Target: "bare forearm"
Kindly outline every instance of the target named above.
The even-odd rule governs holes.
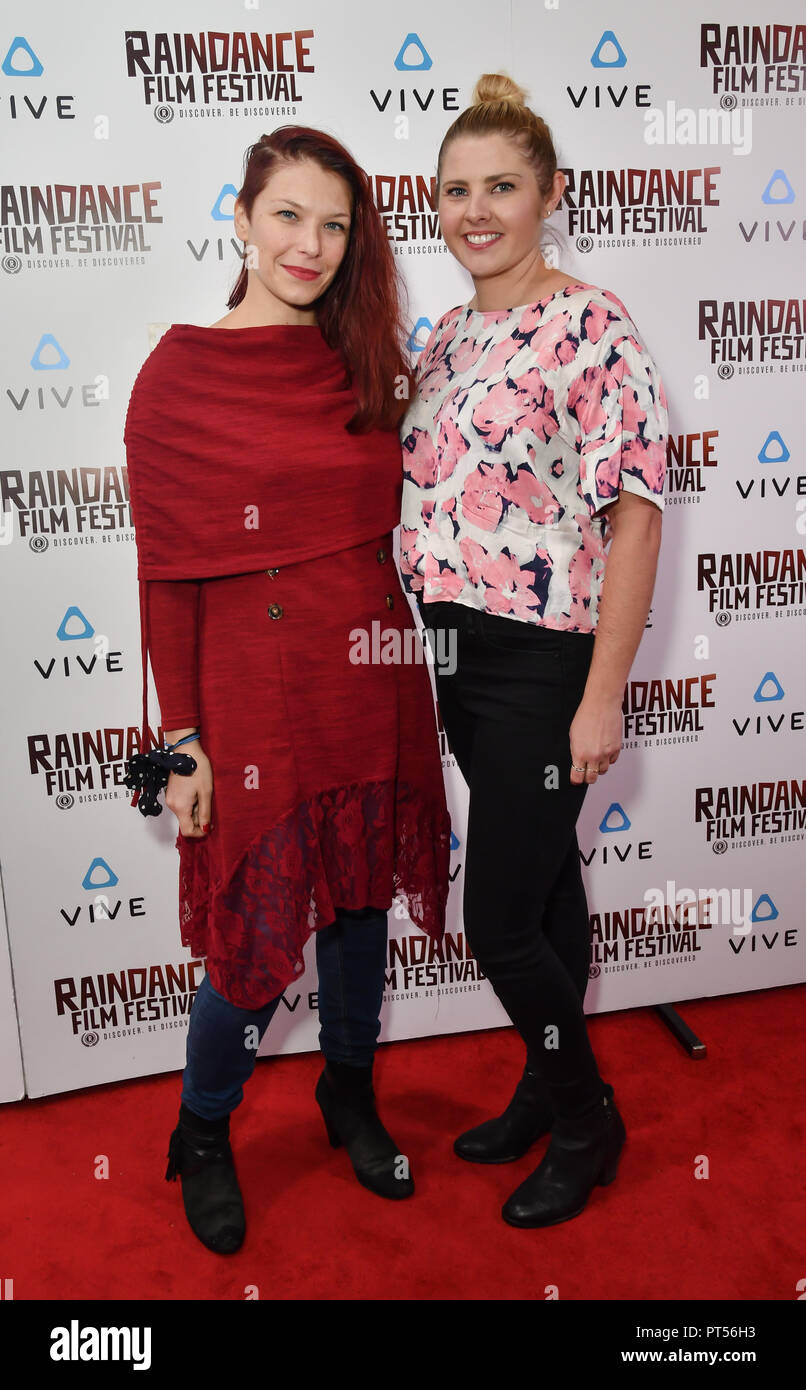
[[[654,524],[627,526],[622,525],[614,535],[608,552],[600,601],[593,656],[585,689],[585,698],[605,702],[621,702],[625,685],[644,631],[654,589],[660,540],[660,528]]]

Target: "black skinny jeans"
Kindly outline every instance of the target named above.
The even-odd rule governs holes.
[[[583,693],[593,652],[594,634],[563,632],[447,602],[423,604],[417,601],[426,629],[454,629],[431,643],[440,711],[448,742],[469,788],[463,911],[468,943],[526,1046],[530,1067],[543,1078],[558,1117],[577,1115],[601,1098],[604,1090],[588,1037],[583,1008],[590,958],[589,918],[575,827],[588,785],[570,783],[569,728]],[[453,639],[457,669],[453,675],[439,669]]]

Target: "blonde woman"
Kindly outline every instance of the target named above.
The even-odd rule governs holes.
[[[617,759],[622,741],[621,697],[651,603],[661,531],[668,422],[665,393],[657,368],[619,296],[548,266],[540,251],[545,219],[555,210],[564,190],[550,129],[525,103],[523,90],[502,73],[480,78],[471,104],[448,129],[439,152],[437,175],[440,227],[448,249],[473,278],[474,295],[440,317],[421,356],[416,396],[401,425],[404,465],[400,573],[426,624],[455,655],[455,670],[435,664],[438,700],[447,738],[470,790],[463,907],[468,942],[527,1048],[525,1069],[503,1114],[458,1137],[457,1155],[482,1164],[517,1160],[546,1132],[551,1138],[540,1165],[511,1195],[501,1213],[510,1224],[535,1228],[568,1220],[582,1212],[595,1185],[613,1181],[626,1135],[611,1086],[601,1079],[582,1010],[589,969],[589,919],[575,827],[587,790]]]

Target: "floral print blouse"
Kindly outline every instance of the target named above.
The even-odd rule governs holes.
[[[400,568],[405,588],[424,602],[449,601],[566,631],[595,632],[610,529],[606,509],[623,487],[663,508],[668,429],[667,402],[660,375],[623,303],[612,292],[576,282],[537,302],[508,310],[478,311],[461,306],[449,310],[435,324],[419,362],[416,395],[401,424],[404,475],[400,540]]]

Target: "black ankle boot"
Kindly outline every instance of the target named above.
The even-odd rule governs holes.
[[[526,1065],[511,1100],[501,1116],[484,1122],[460,1135],[454,1142],[454,1152],[460,1157],[469,1161],[489,1164],[511,1162],[523,1156],[537,1139],[550,1130],[554,1117],[553,1106],[544,1082]]]
[[[166,1180],[176,1180],[177,1174],[181,1175],[182,1196],[188,1222],[195,1235],[206,1246],[217,1253],[225,1254],[234,1252],[241,1246],[245,1233],[245,1219],[242,1198],[235,1170],[229,1138],[229,1114],[220,1120],[210,1121],[196,1115],[182,1104],[179,1113],[179,1122],[170,1139]]]
[[[334,1147],[345,1147],[359,1182],[376,1194],[395,1200],[411,1196],[414,1191],[414,1183],[409,1174],[408,1162],[382,1124],[377,1113],[372,1082],[372,1066],[358,1067],[328,1061],[317,1083],[315,1097],[321,1109],[330,1143]]]
[[[523,1227],[541,1227],[560,1223],[579,1215],[586,1205],[595,1185],[609,1185],[615,1178],[619,1160],[626,1136],[623,1121],[613,1101],[613,1087],[606,1084],[604,1097],[582,1115],[573,1119],[557,1119],[553,1126],[550,1144],[539,1166],[512,1194],[502,1209],[503,1219],[512,1225]]]

